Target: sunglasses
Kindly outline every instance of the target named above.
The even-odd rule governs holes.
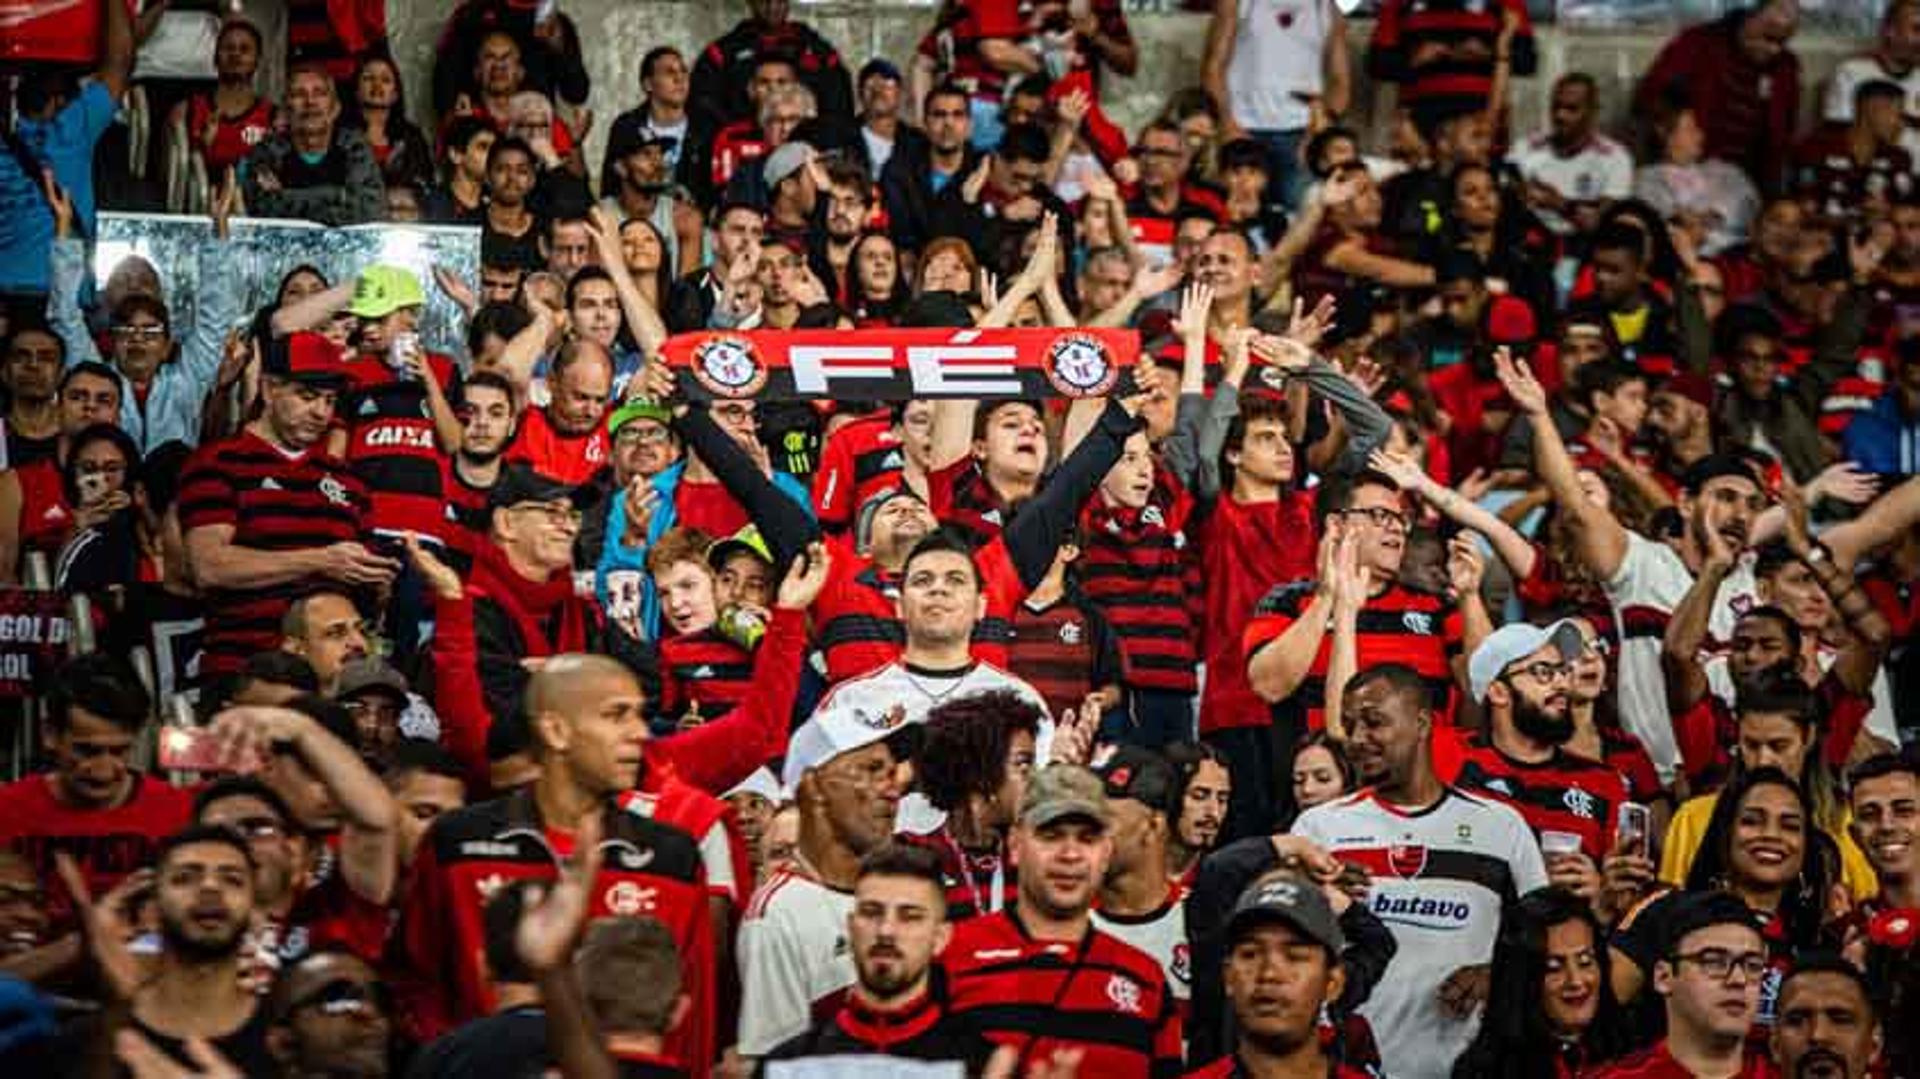
[[[389,994],[384,984],[376,982],[360,982],[345,977],[326,982],[313,992],[294,1001],[289,1010],[295,1013],[317,1007],[324,1015],[336,1017],[353,1014],[384,1015],[389,1013]]]

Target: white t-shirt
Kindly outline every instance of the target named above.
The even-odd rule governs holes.
[[[1823,119],[1836,123],[1850,123],[1854,117],[1854,96],[1859,86],[1869,81],[1882,80],[1898,84],[1905,92],[1904,112],[1909,122],[1901,137],[1900,145],[1920,161],[1920,129],[1913,126],[1920,121],[1920,67],[1902,76],[1896,76],[1887,71],[1878,58],[1868,55],[1844,59],[1835,69],[1827,86],[1822,109]]]
[[[801,869],[789,866],[777,869],[755,893],[740,924],[737,943],[742,992],[739,1022],[739,1051],[743,1056],[760,1057],[808,1028],[814,1007],[845,992],[857,979],[847,935],[847,919],[853,907],[853,895],[824,886]]]
[[[1631,195],[1634,175],[1633,157],[1622,145],[1598,133],[1577,153],[1564,157],[1555,149],[1549,136],[1542,133],[1526,140],[1510,151],[1509,160],[1525,179],[1537,182],[1552,189],[1566,199],[1583,202],[1624,199]],[[1555,232],[1564,234],[1573,231],[1573,224],[1561,215],[1543,209],[1538,216]]]
[[[1383,803],[1369,789],[1307,810],[1296,822],[1292,833],[1311,840],[1343,860],[1360,864],[1372,873],[1367,905],[1393,932],[1398,948],[1390,964],[1362,1010],[1378,1039],[1384,1071],[1398,1079],[1449,1079],[1454,1060],[1474,1038],[1479,1020],[1460,1021],[1443,1013],[1438,990],[1456,970],[1490,962],[1504,905],[1548,882],[1535,836],[1517,811],[1496,801],[1450,789],[1438,804],[1415,815]]]
[[[896,141],[879,135],[863,124],[859,130],[869,159],[871,180],[878,182],[885,166],[890,159],[896,147]]]
[[[1183,1013],[1191,996],[1191,974],[1190,951],[1186,929],[1183,897],[1176,891],[1170,891],[1166,904],[1151,914],[1137,918],[1115,918],[1095,907],[1091,914],[1094,927],[1151,956],[1164,971],[1169,989]]]
[[[1249,131],[1298,131],[1310,123],[1310,106],[1296,95],[1319,96],[1324,92],[1324,48],[1335,17],[1331,0],[1238,0],[1232,54],[1226,75],[1228,102],[1234,120]]]
[[[1661,662],[1664,634],[1672,612],[1694,584],[1694,576],[1673,548],[1628,530],[1628,547],[1619,567],[1603,587],[1613,607],[1621,639],[1617,676],[1619,714],[1623,727],[1641,741],[1664,782],[1670,782],[1678,770],[1679,756],[1665,693],[1665,677]],[[1750,562],[1744,559],[1720,586],[1709,621],[1709,652],[1713,642],[1730,640],[1737,611],[1749,606],[1754,587]]]
[[[944,702],[999,690],[1012,691],[1037,707],[1043,716],[1036,739],[1036,761],[1045,762],[1050,751],[1054,726],[1043,697],[1027,682],[990,663],[979,660],[959,674],[912,669],[903,661],[897,660],[832,687],[815,708],[815,716],[831,709],[848,709],[858,714],[883,715],[898,707],[905,711],[904,719],[894,726],[923,723],[931,709]],[[911,792],[901,801],[896,814],[896,830],[924,834],[937,830],[946,818],[918,792]],[[783,777],[789,787],[798,786],[797,774]]]

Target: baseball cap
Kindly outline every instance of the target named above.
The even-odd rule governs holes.
[[[301,332],[290,335],[282,341],[270,343],[263,357],[263,373],[270,377],[314,385],[343,385],[347,380],[343,355],[339,347],[319,333]]]
[[[406,679],[395,669],[383,660],[375,658],[363,658],[350,661],[342,668],[335,700],[344,701],[371,692],[384,691],[405,705],[409,700],[409,688]]]
[[[768,155],[763,170],[763,176],[770,191],[782,181],[807,165],[817,155],[812,144],[798,140],[785,143]]]
[[[374,265],[361,272],[357,281],[353,297],[347,308],[348,313],[358,317],[376,319],[406,307],[423,306],[426,302],[423,290],[417,277],[406,269],[389,265]]]
[[[1125,744],[1112,744],[1101,747],[1094,755],[1089,769],[1102,780],[1107,799],[1132,799],[1156,811],[1165,812],[1172,807],[1172,793],[1177,781],[1173,768],[1161,754],[1141,747]]]
[[[774,557],[756,525],[749,523],[731,536],[718,540],[710,546],[707,555],[708,564],[717,571],[736,553],[749,553],[771,566]]]
[[[1489,688],[1507,667],[1551,643],[1557,646],[1563,658],[1570,662],[1584,651],[1584,637],[1570,620],[1562,619],[1544,627],[1524,622],[1510,623],[1499,628],[1481,642],[1469,658],[1469,679],[1471,694],[1475,701],[1484,702]]]
[[[920,721],[909,721],[905,707],[898,704],[881,711],[866,703],[841,697],[828,697],[808,720],[795,730],[791,738],[781,776],[783,786],[796,790],[805,773],[840,756],[888,739]]]
[[[1259,878],[1242,892],[1228,918],[1226,929],[1229,942],[1250,928],[1269,921],[1284,922],[1326,948],[1337,958],[1346,943],[1337,918],[1321,887],[1292,873],[1274,872]]]
[[[720,798],[725,799],[741,794],[756,794],[772,802],[777,803],[788,800],[788,793],[769,769],[763,766],[758,768],[745,779],[723,793]]]
[[[1689,371],[1683,371],[1672,376],[1660,385],[1657,392],[1671,393],[1709,409],[1713,407],[1715,392],[1711,379],[1705,375]]]
[[[1081,766],[1069,764],[1052,764],[1030,776],[1020,807],[1019,821],[1029,827],[1042,827],[1067,819],[1076,817],[1092,821],[1104,830],[1108,825],[1110,816],[1104,782],[1091,771]]]
[[[511,462],[503,467],[495,484],[489,493],[489,510],[495,510],[525,503],[548,503],[566,499],[578,507],[593,497],[590,491],[561,482],[538,472],[524,462]]]
[[[875,57],[861,67],[855,84],[857,88],[870,77],[881,76],[897,82],[904,81],[900,69],[889,60],[883,57]]]
[[[890,486],[880,490],[868,498],[861,506],[856,516],[856,524],[855,535],[858,548],[864,550],[870,542],[872,522],[880,510],[888,503],[895,499],[904,497],[920,500],[920,495],[905,486]]]
[[[643,419],[649,420],[665,425],[671,425],[671,411],[663,406],[650,401],[639,399],[627,401],[609,413],[606,424],[609,435],[617,435],[622,428],[632,421]]]

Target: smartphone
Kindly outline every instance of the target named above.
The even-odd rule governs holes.
[[[1633,802],[1623,802],[1618,809],[1617,838],[1619,846],[1631,853],[1648,855],[1651,826],[1651,811],[1646,805]]]
[[[106,475],[101,473],[81,473],[75,481],[82,503],[96,503],[107,495],[110,481]]]
[[[224,754],[214,731],[204,727],[167,726],[160,732],[158,757],[161,768],[169,771],[212,772],[224,770]]]

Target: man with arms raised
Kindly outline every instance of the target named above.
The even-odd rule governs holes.
[[[1292,831],[1372,876],[1368,906],[1394,933],[1398,949],[1382,980],[1361,1010],[1379,1038],[1382,1064],[1391,1074],[1416,1079],[1443,1079],[1476,1031],[1474,1012],[1487,994],[1490,961],[1504,905],[1548,882],[1537,843],[1521,816],[1508,806],[1447,787],[1434,772],[1431,749],[1435,712],[1426,681],[1411,667],[1390,663],[1364,669],[1347,684],[1342,705],[1348,732],[1348,752],[1365,787],[1358,792],[1311,808],[1298,819]]]

